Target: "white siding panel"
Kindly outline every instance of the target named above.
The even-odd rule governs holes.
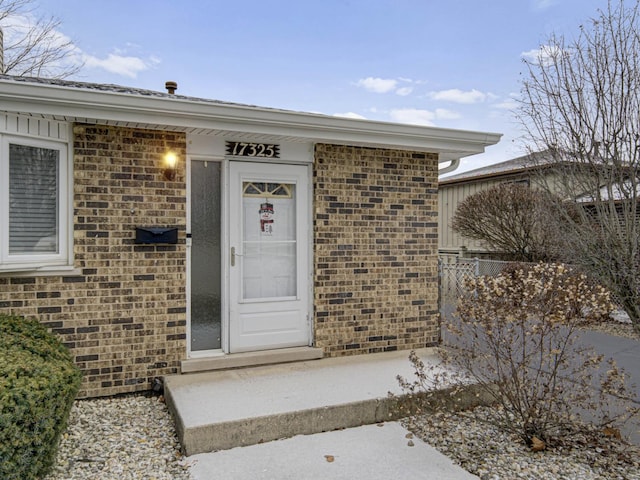
[[[465,247],[472,252],[482,252],[488,250],[480,242],[462,236],[453,231],[451,227],[452,220],[458,205],[468,197],[482,190],[488,189],[497,184],[504,182],[504,178],[503,179],[489,180],[440,186],[439,189],[439,222],[440,226],[439,237],[439,249],[449,251],[459,251],[461,247]]]
[[[54,140],[69,141],[70,124],[66,122],[61,122],[42,118],[10,114],[4,113],[0,113],[0,133],[4,133],[30,136]]]
[[[29,118],[27,117],[17,117],[16,130],[17,131],[13,133],[26,134],[28,135],[31,134],[29,126],[30,128]]]

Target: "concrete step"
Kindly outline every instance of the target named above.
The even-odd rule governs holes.
[[[188,359],[181,362],[181,373],[193,373],[216,370],[226,370],[236,368],[242,368],[273,364],[278,364],[311,360],[315,360],[323,358],[323,350],[319,348],[307,347],[295,347],[273,350],[241,353],[230,355],[220,355],[205,357]]]
[[[388,393],[402,394],[395,376],[400,375],[413,379],[414,372],[408,359],[409,351],[401,351],[355,356],[324,359],[276,365],[170,376],[165,378],[165,395],[167,403],[174,417],[179,438],[185,452],[188,455],[251,445],[274,440],[388,421],[398,417],[392,409]],[[427,365],[437,363],[436,350],[424,349],[418,353]]]

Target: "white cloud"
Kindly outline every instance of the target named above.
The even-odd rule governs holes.
[[[375,77],[369,77],[359,80],[354,84],[357,86],[363,88],[368,91],[376,93],[390,93],[392,92],[400,96],[405,96],[410,95],[413,91],[413,87],[405,84],[415,83],[411,79],[400,77],[396,79],[386,79]]]
[[[429,93],[429,96],[435,100],[447,101],[456,103],[467,104],[479,103],[484,101],[488,98],[489,94],[484,93],[474,89],[467,91],[463,91],[459,89],[450,89],[448,90],[443,90]]]
[[[400,87],[402,88],[398,88],[395,93],[400,96],[405,96],[410,95],[413,91],[413,87]]]
[[[374,93],[387,93],[394,90],[398,84],[397,80],[391,79],[373,78],[375,77],[368,77],[357,81],[356,85]]]
[[[501,110],[512,110],[517,109],[518,105],[517,101],[513,98],[508,98],[503,100],[492,105],[492,109],[493,108]]]
[[[521,53],[521,57],[532,63],[542,65],[550,65],[562,55],[566,55],[569,53],[565,50],[562,50],[558,45],[541,45],[538,49],[534,49]]]
[[[455,111],[439,108],[433,111],[423,109],[407,108],[400,108],[398,109],[394,109],[389,112],[391,119],[396,122],[428,126],[434,126],[434,122],[438,120],[456,120],[462,117],[461,115]]]
[[[18,40],[19,37],[25,33],[36,24],[36,20],[33,16],[19,15],[14,16],[4,17],[0,22],[0,26],[3,29],[4,41],[10,43]]]
[[[157,57],[151,57],[145,60],[139,57],[121,55],[117,52],[110,54],[104,59],[89,55],[84,55],[85,65],[89,68],[97,68],[105,70],[112,73],[132,78],[136,78],[138,74],[151,68],[161,62]]]
[[[427,110],[410,108],[404,108],[402,109],[395,109],[390,111],[391,119],[396,122],[429,126],[434,126],[433,120],[437,117],[435,113]]]
[[[17,15],[15,16],[5,17],[0,24],[3,29],[5,46],[10,44],[19,42],[28,34],[41,33],[43,29],[39,28],[38,20],[31,15]],[[70,42],[70,38],[58,30],[51,30],[46,37],[46,44],[52,47],[61,46]]]
[[[345,113],[335,113],[334,116],[339,117],[357,119],[365,119],[367,118],[359,114],[352,112],[347,112]]]

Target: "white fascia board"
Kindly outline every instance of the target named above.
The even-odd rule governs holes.
[[[482,153],[486,147],[498,143],[501,134],[430,127],[338,117],[208,101],[201,101],[180,97],[152,96],[24,82],[0,81],[0,109],[17,113],[49,115],[69,119],[88,119],[139,124],[165,125],[189,129],[194,128],[235,131],[268,135],[285,135],[322,143],[382,146],[440,153],[441,161]]]

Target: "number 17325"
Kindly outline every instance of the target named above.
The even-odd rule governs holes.
[[[227,155],[236,156],[252,157],[275,158],[279,158],[279,145],[274,144],[239,142],[226,142]]]

